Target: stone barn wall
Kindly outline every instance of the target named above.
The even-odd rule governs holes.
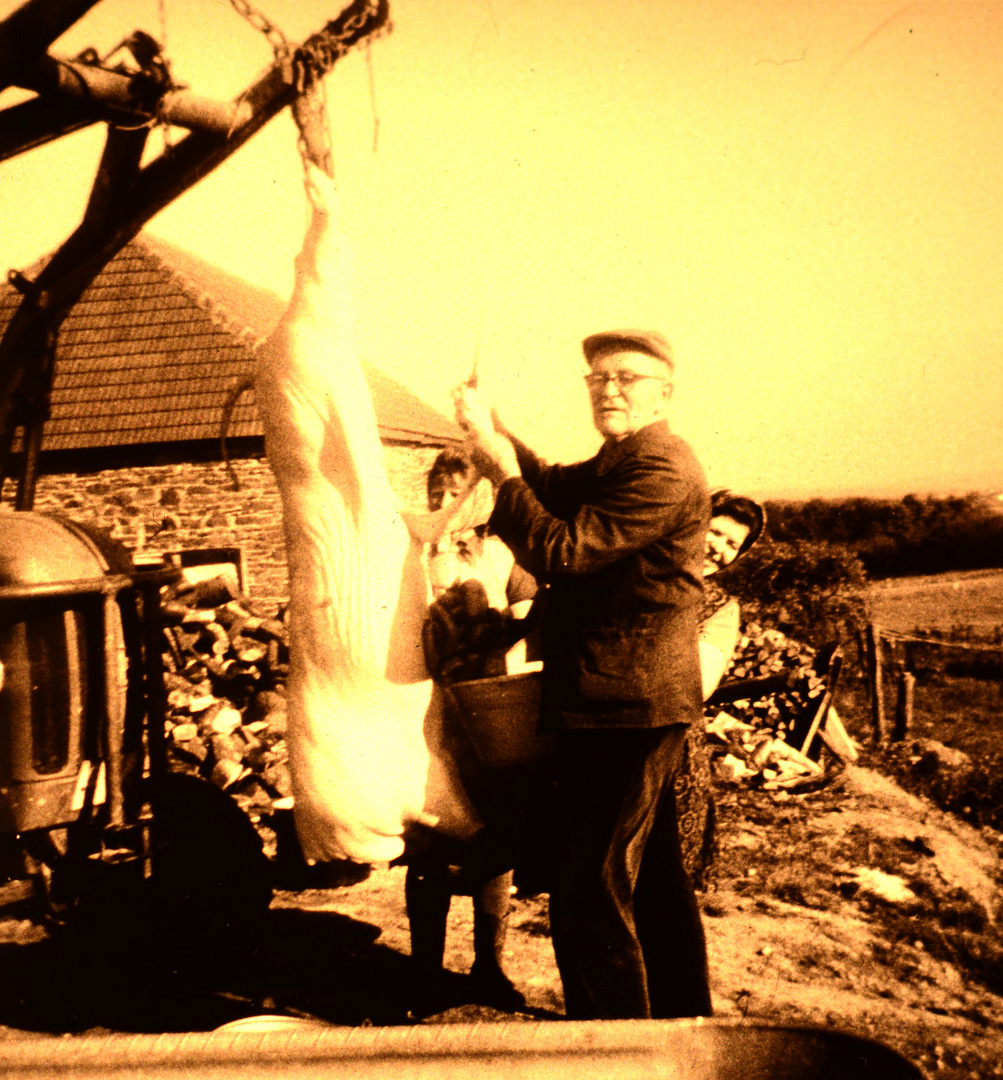
[[[215,547],[240,547],[244,552],[249,596],[264,608],[274,610],[289,595],[280,503],[275,481],[264,457],[234,460],[232,464],[240,487],[235,489],[233,476],[222,462],[158,465],[39,476],[34,507],[39,512],[58,512],[82,523],[95,524],[136,552],[162,552]],[[425,475],[439,449],[435,447],[384,446],[384,456],[391,482],[404,508],[420,510],[425,508]],[[14,483],[9,480],[3,492],[5,509],[13,505]]]

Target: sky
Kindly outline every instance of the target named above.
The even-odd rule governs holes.
[[[391,0],[392,32],[340,61],[326,81],[336,176],[356,257],[357,326],[363,356],[449,415],[451,388],[476,369],[511,428],[550,460],[575,461],[595,451],[579,342],[594,331],[624,327],[657,328],[671,341],[678,365],[670,423],[695,448],[711,482],[764,498],[1003,490],[1003,6],[995,3],[777,3],[670,0]],[[148,231],[286,297],[306,217],[295,130],[287,111],[147,225]],[[164,41],[175,78],[202,95],[230,101],[271,62],[270,45],[223,0],[102,0],[50,50],[66,56],[92,45],[104,54],[137,27]],[[0,165],[0,268],[23,268],[62,242],[80,220],[104,138],[99,125]],[[294,42],[309,37],[342,9],[336,0],[261,0],[255,5]],[[154,154],[183,133],[154,131],[149,146]],[[0,16],[18,7],[18,0],[0,0]]]

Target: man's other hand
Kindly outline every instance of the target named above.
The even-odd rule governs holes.
[[[464,383],[454,389],[453,396],[456,422],[467,434],[466,446],[476,468],[496,485],[510,477],[519,476],[520,472],[514,448],[508,438],[498,432],[496,424],[496,415],[489,402],[479,390]]]

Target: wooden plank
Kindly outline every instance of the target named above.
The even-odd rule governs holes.
[[[876,744],[885,740],[885,713],[883,692],[884,672],[881,631],[880,627],[874,623],[868,623],[866,631],[866,648],[868,663],[871,708],[873,727],[873,739]]]

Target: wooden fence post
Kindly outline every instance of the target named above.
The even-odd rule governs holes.
[[[895,722],[892,737],[893,741],[904,741],[912,727],[915,677],[910,671],[903,671],[899,673],[898,684],[898,694],[896,708]]]
[[[867,623],[866,638],[871,705],[873,725],[873,740],[877,745],[885,740],[885,717],[883,687],[883,663],[880,628],[876,623]]]
[[[857,648],[857,653],[858,671],[865,679],[869,680],[870,676],[867,642],[867,637],[864,629],[858,627],[855,632],[855,640]]]

